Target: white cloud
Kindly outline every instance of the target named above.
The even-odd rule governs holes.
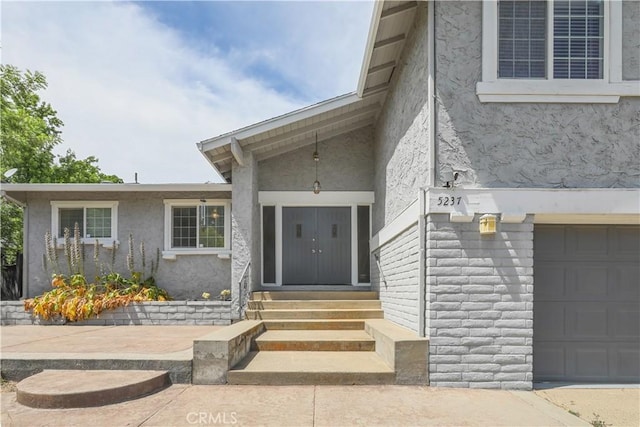
[[[96,155],[103,172],[116,174],[131,182],[136,171],[141,182],[200,182],[216,179],[214,171],[194,146],[196,142],[303,106],[315,97],[334,96],[355,89],[369,15],[359,21],[359,26],[337,22],[328,15],[317,16],[309,3],[310,13],[303,16],[281,13],[283,32],[278,48],[223,56],[214,48],[206,55],[192,46],[180,33],[160,23],[138,5],[129,3],[77,2],[44,3],[2,2],[2,44],[3,62],[20,68],[43,71],[50,85],[43,98],[52,104],[64,122],[62,151],[71,148],[81,157]],[[256,55],[293,84],[303,96],[295,98],[289,93],[277,93],[260,74],[250,75],[248,66]],[[326,37],[316,31],[304,31],[314,23],[324,25]],[[347,3],[336,3],[336,7],[344,6],[345,16],[356,13]]]

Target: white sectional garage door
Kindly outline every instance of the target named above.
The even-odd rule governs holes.
[[[534,381],[599,382],[639,382],[640,376],[640,226],[566,226],[536,225],[534,235],[534,314],[533,359]]]

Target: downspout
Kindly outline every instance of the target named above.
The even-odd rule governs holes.
[[[428,101],[428,126],[429,130],[428,137],[429,149],[427,189],[421,189],[420,196],[419,237],[420,241],[419,290],[419,333],[420,337],[426,337],[429,329],[429,321],[426,310],[427,304],[427,278],[429,269],[426,257],[426,207],[428,202],[426,198],[427,190],[434,187],[436,182],[436,142],[437,132],[436,95],[435,89],[436,85],[436,46],[435,13],[436,0],[430,0],[428,4],[427,17],[427,39]]]
[[[435,8],[436,0],[429,0],[428,5],[427,25],[428,27],[427,36],[428,86],[428,115],[429,139],[428,178],[427,187],[431,188],[435,187],[436,181],[436,173],[435,169],[436,163],[436,140],[437,134],[436,129],[437,125],[436,102],[436,95],[435,91],[436,83],[436,75],[435,52],[436,48],[435,39],[436,35],[435,30]]]

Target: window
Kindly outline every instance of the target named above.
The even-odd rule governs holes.
[[[554,79],[603,79],[604,0],[554,0],[552,9],[545,0],[501,0],[498,4],[498,78],[544,78],[552,74]],[[553,53],[547,60],[547,37]],[[547,32],[547,22],[552,22],[552,29]]]
[[[544,78],[546,73],[546,51],[545,47],[546,23],[546,1],[519,1],[499,1],[498,58],[498,77],[503,78]]]
[[[483,0],[482,55],[482,81],[477,84],[477,93],[481,102],[544,102],[613,103],[618,102],[620,96],[640,96],[640,90],[636,81],[622,81],[622,7],[620,1],[590,0]]]
[[[76,225],[79,227],[80,235],[85,243],[94,243],[96,239],[102,244],[109,245],[117,238],[117,210],[118,202],[96,202],[92,201],[82,202],[72,202],[52,201],[52,234],[60,238],[64,237],[64,230],[69,229],[72,236]]]
[[[229,205],[229,200],[204,200],[165,200],[165,249],[170,255],[180,253],[218,253],[229,249],[230,230]]]

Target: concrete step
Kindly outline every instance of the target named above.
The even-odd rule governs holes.
[[[252,350],[257,351],[375,351],[375,341],[365,331],[351,330],[268,330],[255,338],[252,344]]]
[[[300,319],[296,320],[291,319],[287,320],[265,320],[264,325],[267,330],[364,330],[364,320],[358,319],[324,319],[320,320]]]
[[[263,301],[249,301],[248,308],[255,310],[267,310],[290,309],[381,309],[381,302],[378,300],[265,300]]]
[[[373,291],[260,291],[252,293],[251,300],[256,301],[285,300],[377,300],[379,297],[377,292]]]
[[[228,384],[279,385],[302,385],[306,384],[321,385],[340,385],[393,384],[395,380],[395,374],[375,352],[335,352],[262,351],[258,352],[250,352],[246,358],[228,372]]]
[[[344,309],[335,309],[333,310],[325,309],[283,310],[246,310],[246,318],[250,320],[275,319],[364,319],[383,318],[385,313],[380,309],[362,309],[358,310]]]
[[[81,408],[107,405],[138,398],[162,390],[170,385],[169,373],[165,371],[114,370],[47,370],[27,378],[17,384],[17,401],[23,405],[35,408]]]

